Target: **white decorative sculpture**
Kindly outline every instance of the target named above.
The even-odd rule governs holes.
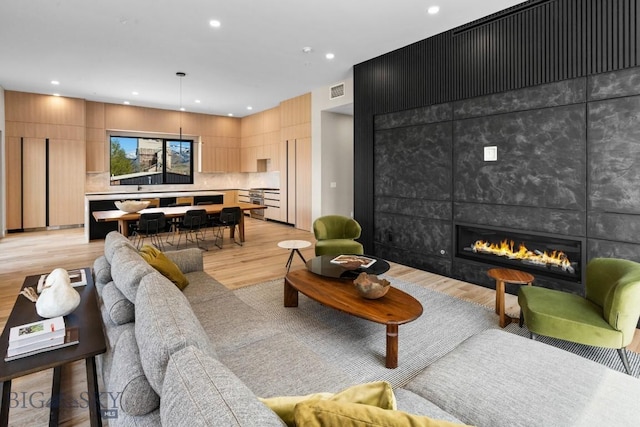
[[[46,278],[42,291],[36,302],[36,310],[39,316],[46,318],[50,318],[67,315],[77,308],[81,298],[78,292],[72,287],[68,272],[64,269],[58,268],[52,271]]]

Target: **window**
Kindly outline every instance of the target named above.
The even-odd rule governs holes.
[[[121,136],[110,135],[110,185],[149,185],[172,184],[193,184],[193,141],[161,138]]]

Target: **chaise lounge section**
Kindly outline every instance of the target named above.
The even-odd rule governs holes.
[[[143,259],[127,238],[113,231],[105,238],[105,254],[94,262],[94,272],[109,349],[99,360],[105,390],[117,397],[117,418],[109,419],[110,426],[204,425],[283,426],[283,421],[258,398],[327,392],[336,393],[355,384],[339,367],[331,364],[242,301],[203,270],[202,253],[198,248],[164,253],[187,278],[188,284],[182,290]],[[636,425],[640,415],[640,381],[564,351],[499,330],[489,330],[469,338],[448,354],[428,366],[405,386],[394,390],[398,410],[446,421],[483,426],[539,426]]]

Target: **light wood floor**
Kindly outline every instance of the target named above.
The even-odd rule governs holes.
[[[69,269],[92,265],[94,260],[103,253],[103,240],[84,243],[84,229],[67,229],[9,235],[0,241],[0,328],[4,326],[15,301],[25,276],[47,272],[59,267]],[[276,246],[280,240],[300,239],[314,242],[313,235],[286,225],[247,218],[246,225],[247,240],[242,247],[232,243],[227,234],[222,250],[212,246],[204,255],[205,270],[224,285],[233,289],[283,277],[286,272],[285,264],[289,252]],[[52,372],[46,371],[16,379],[12,382],[12,390],[15,394],[11,403],[10,426],[48,426],[48,409],[45,405],[50,394]],[[494,308],[495,294],[493,290],[392,263],[389,275],[489,307]],[[63,370],[63,405],[60,415],[60,424],[64,426],[88,426],[88,412],[82,392],[86,390],[84,363],[77,362]],[[516,296],[507,295],[506,304],[508,313],[516,317],[519,311]],[[640,353],[640,329],[629,349]],[[301,250],[306,260],[314,256],[313,245],[308,248]],[[291,269],[303,268],[302,262],[296,255]]]

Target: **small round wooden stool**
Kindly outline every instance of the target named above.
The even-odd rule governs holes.
[[[510,323],[518,321],[518,319],[509,316],[505,314],[505,283],[531,286],[534,280],[534,276],[528,273],[516,270],[503,268],[492,268],[487,271],[488,276],[492,278],[496,281],[496,299],[495,308],[496,312],[499,316],[499,321],[500,327],[504,328]]]

